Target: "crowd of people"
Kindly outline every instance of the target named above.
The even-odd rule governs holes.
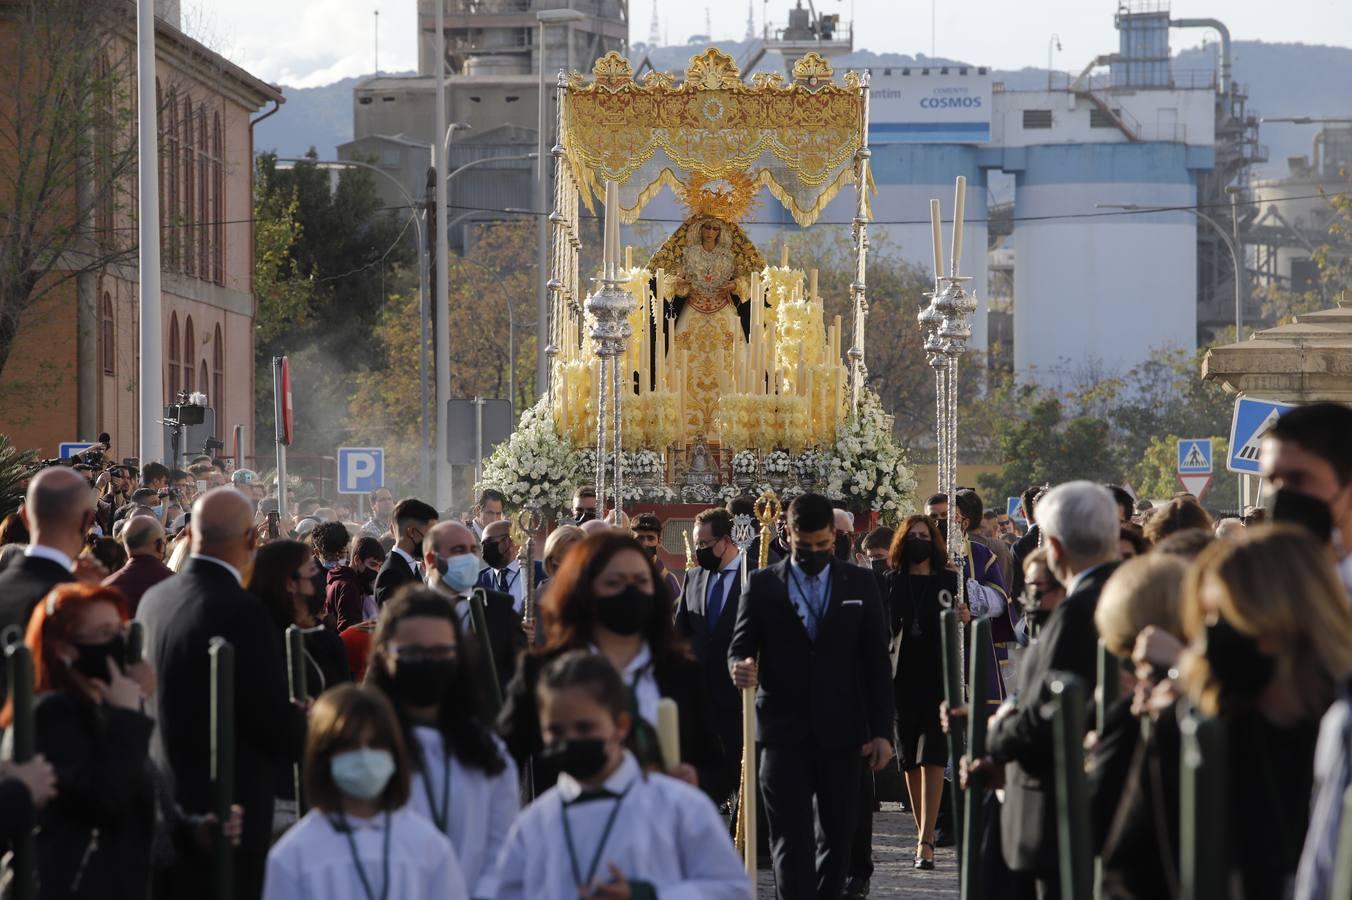
[[[689,533],[689,569],[671,571],[662,519],[599,509],[595,490],[579,486],[569,520],[531,537],[514,528],[505,496],[490,488],[463,518],[381,487],[369,497],[370,518],[358,523],[351,507],[308,500],[286,521],[256,474],[201,457],[182,469],[112,465],[101,450],[32,473],[21,510],[0,523],[0,629],[31,651],[35,756],[14,759],[15,715],[28,715],[0,668],[0,845],[34,847],[38,897],[179,898],[212,895],[222,846],[229,846],[235,895],[247,898],[751,898],[755,889],[732,838],[743,791],[756,790],[761,856],[781,900],[859,898],[871,892],[874,811],[891,770],[916,827],[915,870],[933,871],[936,847],[954,842],[952,781],[987,809],[985,832],[961,847],[979,863],[986,898],[1074,897],[1062,880],[1053,730],[1046,713],[1056,683],[1072,675],[1094,692],[1104,645],[1118,684],[1085,736],[1089,822],[1104,898],[1180,897],[1183,730],[1197,716],[1222,722],[1226,817],[1201,824],[1224,832],[1226,878],[1216,897],[1330,899],[1352,753],[1352,409],[1320,403],[1286,413],[1262,441],[1265,506],[1216,523],[1190,494],[1141,504],[1120,488],[1082,481],[1031,487],[1022,498],[1023,521],[986,508],[975,490],[935,496],[893,528],[869,526],[817,493],[795,496],[777,526],[748,546],[734,541],[735,517],[752,513],[753,497],[699,512]],[[212,641],[234,646],[234,797],[221,816],[213,782]],[[941,632],[944,611],[990,623],[988,645],[968,638],[965,652],[987,654],[988,683],[968,687],[987,703],[946,702]],[[951,754],[948,731],[980,715],[988,721],[982,755]],[[744,781],[742,702],[755,690],[757,785]],[[663,747],[663,709],[676,708],[677,748]]]

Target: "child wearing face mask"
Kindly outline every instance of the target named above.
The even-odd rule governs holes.
[[[305,795],[314,807],[274,845],[268,855],[263,900],[468,900],[455,850],[433,825],[407,805],[411,777],[397,717],[380,692],[345,684],[322,695],[311,710],[305,754]]]
[[[645,773],[625,746],[633,722],[623,680],[604,656],[574,651],[558,658],[541,673],[538,688],[540,723],[547,744],[543,754],[562,770],[556,786],[543,794],[518,817],[498,858],[498,900],[577,900],[656,900],[750,900],[754,890],[714,805],[704,794],[679,780],[655,773]]]
[[[405,587],[381,609],[366,682],[389,697],[399,719],[410,754],[413,787],[409,806],[427,818],[454,845],[470,896],[488,899],[496,894],[496,856],[519,809],[518,770],[499,739],[489,731],[475,701],[480,696],[457,618],[443,595],[430,589]]]

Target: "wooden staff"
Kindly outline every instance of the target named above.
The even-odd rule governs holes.
[[[1057,842],[1060,881],[1063,895],[1070,897],[1092,897],[1093,878],[1090,810],[1084,764],[1083,742],[1085,731],[1085,685],[1076,675],[1065,673],[1051,683]],[[1183,757],[1187,759],[1188,751],[1185,738]],[[1209,832],[1223,829],[1207,828]]]
[[[233,849],[225,832],[225,823],[229,821],[235,793],[235,662],[233,646],[222,637],[213,637],[209,642],[210,672],[210,768],[213,808],[218,822],[214,834],[215,896],[220,900],[232,900],[234,893]]]
[[[8,671],[9,688],[12,705],[12,757],[14,762],[20,764],[28,762],[35,754],[35,723],[33,707],[33,671],[31,650],[23,643],[21,630],[16,627],[6,632],[5,660]],[[33,900],[37,895],[36,868],[36,850],[34,834],[31,829],[16,838],[13,844],[14,897],[18,900]]]
[[[1179,722],[1181,739],[1180,780],[1180,852],[1179,869],[1181,896],[1186,900],[1210,900],[1228,897],[1229,848],[1228,829],[1214,824],[1228,822],[1228,763],[1225,724],[1217,718],[1204,716],[1195,709],[1183,714]]]
[[[970,659],[969,700],[968,757],[974,759],[985,755],[986,731],[987,680],[994,653],[989,619],[979,618],[970,624],[971,646]],[[970,780],[964,799],[960,889],[961,900],[975,900],[984,896],[982,858],[979,849],[984,823],[984,807],[985,777],[977,776]]]
[[[493,656],[486,615],[486,594],[484,588],[475,588],[469,597],[471,623],[485,662],[484,666],[490,682],[493,701],[492,713],[495,718],[503,704],[502,688],[498,678],[495,660]]]
[[[952,607],[952,596],[947,590],[940,594],[940,604],[945,607],[941,613],[941,646],[944,675],[944,694],[949,709],[954,710],[966,705],[963,692],[961,666],[962,654],[960,630],[957,613]],[[950,716],[947,740],[950,760],[955,767],[964,753],[965,730],[963,719]],[[954,831],[958,836],[963,834],[963,809],[959,779],[954,777],[949,786]],[[972,716],[985,715],[985,710],[977,710]]]

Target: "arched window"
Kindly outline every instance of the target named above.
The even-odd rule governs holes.
[[[168,349],[168,368],[166,383],[169,404],[176,400],[180,385],[180,358],[179,327],[176,313],[171,313]]]
[[[105,292],[102,298],[101,308],[100,353],[104,375],[115,375],[116,346],[115,341],[115,327],[113,306],[110,294]]]
[[[214,281],[219,284],[225,284],[224,260],[225,256],[224,221],[226,217],[226,207],[224,193],[224,176],[223,172],[224,152],[221,115],[219,111],[214,113],[212,135],[212,188],[214,199],[212,204]]]
[[[163,241],[164,249],[163,267],[176,270],[179,266],[179,227],[181,223],[180,190],[181,174],[179,105],[176,90],[172,87],[169,92],[168,110],[169,120],[166,131],[166,166],[168,177],[166,186],[168,195],[166,205],[167,214],[161,224],[162,230],[168,237]]]
[[[182,189],[183,209],[180,233],[183,258],[183,271],[190,276],[196,273],[195,232],[198,223],[196,195],[196,147],[192,100],[185,96],[183,104],[182,138],[180,148],[183,174]]]
[[[198,390],[205,392],[209,384],[209,374],[206,360],[204,358],[200,363],[198,383]],[[214,398],[208,395],[208,406],[214,405]]]
[[[198,218],[194,236],[197,242],[197,275],[203,280],[212,280],[214,275],[210,249],[211,224],[215,221],[215,212],[211,200],[209,186],[212,175],[208,129],[205,109],[199,108],[197,132],[198,172],[197,170]]]
[[[213,349],[212,391],[208,402],[215,411],[215,436],[219,438],[224,433],[225,411],[224,362],[224,350],[221,327],[217,324],[214,332]]]
[[[199,388],[195,388],[196,345],[192,317],[188,316],[185,321],[184,332],[184,343],[182,361],[183,389],[191,394]]]

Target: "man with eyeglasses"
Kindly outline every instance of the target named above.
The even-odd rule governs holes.
[[[506,594],[512,598],[513,607],[518,615],[524,614],[525,584],[521,571],[521,561],[518,557],[519,548],[512,536],[510,522],[503,518],[486,525],[482,537],[482,558],[485,565],[478,574],[476,586]],[[534,584],[538,586],[547,578],[542,561],[534,560]]]

